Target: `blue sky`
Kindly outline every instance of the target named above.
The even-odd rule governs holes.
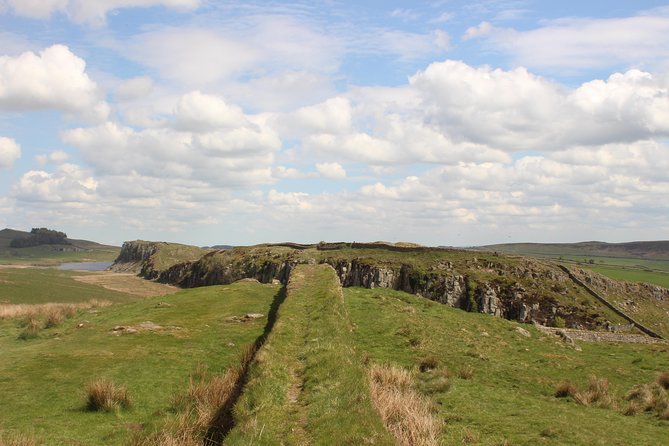
[[[568,242],[594,239],[609,241],[668,239],[669,220],[669,3],[653,1],[561,2],[513,0],[460,1],[280,2],[246,2],[202,0],[0,0],[0,228],[54,227],[76,237],[116,243],[135,238],[168,240],[196,244],[250,244],[270,241],[385,240],[461,246],[514,241]]]

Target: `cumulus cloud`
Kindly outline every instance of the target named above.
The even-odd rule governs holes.
[[[20,158],[21,154],[21,148],[19,144],[11,138],[4,137],[0,137],[0,168],[11,168],[16,160]]]
[[[346,178],[346,172],[344,168],[338,163],[317,163],[316,168],[318,174],[325,178],[330,179],[337,180]]]
[[[222,187],[235,187],[272,182],[272,167],[275,152],[280,148],[281,142],[273,130],[260,118],[244,115],[238,107],[228,104],[218,97],[194,92],[185,95],[180,98],[166,127],[137,130],[115,122],[110,122],[94,127],[72,129],[64,132],[62,136],[65,142],[78,148],[84,160],[92,166],[98,175],[123,175],[133,171],[143,176],[158,178],[172,177],[184,180],[199,180]]]
[[[39,19],[45,19],[57,12],[63,13],[76,23],[85,23],[93,25],[103,25],[107,14],[111,11],[122,8],[162,6],[179,10],[190,10],[200,6],[201,0],[72,0],[0,0],[0,6],[5,5],[15,14],[20,16]]]
[[[73,164],[62,164],[56,171],[51,173],[41,170],[32,170],[24,173],[14,188],[13,194],[18,200],[30,202],[46,202],[57,203],[66,202],[81,203],[90,202],[96,199],[97,182],[88,172]]]
[[[52,109],[79,114],[92,118],[103,119],[109,114],[109,107],[103,99],[97,84],[86,74],[86,62],[72,53],[67,46],[53,45],[36,54],[32,52],[25,52],[16,57],[0,56],[0,108],[18,111]]]

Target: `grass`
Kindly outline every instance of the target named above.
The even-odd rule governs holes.
[[[242,323],[230,323],[225,318],[252,313],[266,314],[280,287],[247,283],[231,285],[185,290],[175,294],[119,304],[104,308],[79,309],[74,318],[65,320],[58,328],[41,329],[39,336],[27,342],[16,339],[22,329],[18,319],[0,320],[0,380],[2,387],[0,394],[0,419],[7,435],[31,434],[39,444],[72,445],[124,444],[138,432],[151,432],[163,429],[167,420],[171,420],[173,396],[189,388],[189,373],[200,363],[206,364],[212,375],[223,375],[238,363],[239,353],[243,346],[253,343],[263,333],[266,317]],[[105,378],[126,387],[133,403],[130,409],[114,412],[91,412],[84,410],[83,390],[93,377]],[[144,321],[153,321],[153,329],[139,330],[133,334],[112,331],[115,326],[140,327]]]
[[[523,326],[532,334],[528,339],[514,331],[518,324],[484,315],[467,313],[418,297],[390,290],[350,288],[344,290],[357,346],[372,362],[410,369],[415,367],[425,358],[434,357],[439,359],[439,367],[421,375],[428,375],[445,367],[454,370],[471,367],[476,372],[472,378],[452,380],[451,386],[441,391],[424,393],[438,409],[437,417],[445,423],[440,440],[444,444],[498,444],[531,445],[537,444],[574,445],[618,444],[654,445],[663,443],[669,430],[669,422],[645,412],[636,417],[624,416],[619,409],[598,407],[607,394],[619,404],[623,403],[626,392],[635,385],[656,380],[659,372],[667,370],[669,345],[651,345],[593,343],[579,342],[580,352],[555,337],[543,335],[531,326]],[[593,404],[586,406],[574,403],[573,398],[555,398],[556,387],[564,380],[572,382],[574,387],[592,393]],[[415,308],[415,312],[405,311],[407,304]],[[592,374],[600,379],[590,383]]]
[[[102,378],[89,383],[86,388],[86,401],[85,406],[86,410],[94,412],[99,411],[109,412],[122,409],[129,409],[131,405],[127,387],[123,386],[119,386],[110,380]]]
[[[292,273],[285,300],[279,309],[276,323],[250,370],[248,383],[235,409],[235,427],[224,441],[226,445],[249,444],[330,444],[335,438],[339,444],[392,444],[392,440],[371,403],[363,360],[354,345],[348,316],[334,271],[326,265],[299,265]]]
[[[432,403],[428,399],[414,390],[414,386],[412,373],[402,368],[374,364],[369,368],[369,378],[372,401],[380,414],[387,428],[395,438],[397,444],[403,446],[438,446],[442,424],[431,412]]]
[[[126,302],[136,299],[132,295],[103,288],[94,284],[84,283],[73,279],[78,276],[87,275],[85,273],[52,269],[30,268],[0,268],[0,305],[11,304],[79,303],[87,302],[93,299],[115,302]]]

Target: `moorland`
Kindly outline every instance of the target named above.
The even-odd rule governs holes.
[[[662,444],[669,434],[669,331],[669,291],[656,282],[615,280],[592,269],[602,257],[622,259],[619,255],[552,251],[547,255],[515,252],[508,254],[498,246],[483,250],[435,249],[409,244],[371,243],[268,244],[227,249],[204,248],[164,242],[132,241],[120,248],[79,241],[72,250],[52,244],[12,249],[8,244],[18,234],[3,229],[0,236],[0,352],[0,445],[364,444],[448,444],[523,445]],[[78,271],[28,267],[74,260],[116,260],[110,271]],[[668,261],[655,250],[650,262]],[[656,336],[640,331],[647,326]]]

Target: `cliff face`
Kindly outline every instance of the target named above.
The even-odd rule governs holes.
[[[409,292],[457,308],[529,323],[534,322],[549,326],[564,323],[567,327],[601,329],[622,324],[617,317],[572,282],[568,275],[553,264],[526,259],[510,258],[459,251],[451,253],[445,251],[406,253],[375,249],[334,249],[296,248],[288,246],[259,246],[209,252],[196,260],[173,262],[169,267],[157,268],[154,261],[165,246],[131,242],[124,245],[115,265],[131,265],[143,277],[188,288],[231,283],[244,278],[253,278],[264,284],[276,280],[286,283],[294,266],[301,263],[327,263],[334,268],[344,287],[387,288]],[[669,290],[653,291],[658,299],[669,299]]]
[[[120,253],[110,268],[112,271],[121,272],[131,272],[140,273],[148,265],[151,258],[158,250],[159,243],[154,242],[134,241],[128,241],[123,243]]]

